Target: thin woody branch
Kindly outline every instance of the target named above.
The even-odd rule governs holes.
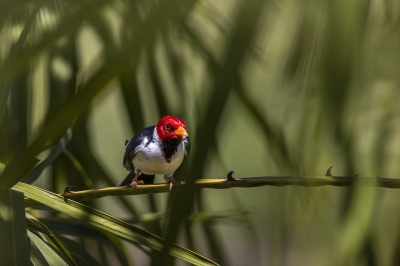
[[[232,178],[233,170],[227,174],[227,179],[199,179],[195,184],[196,189],[226,189],[238,187],[243,187],[276,186],[300,186],[307,187],[330,186],[350,186],[355,185],[369,187],[396,188],[400,188],[400,179],[396,178],[367,177],[355,176],[273,176],[249,177],[236,179]],[[99,189],[95,189],[79,191],[71,191],[71,187],[67,187],[61,195],[64,196],[66,201],[69,199],[76,201],[86,201],[109,196],[126,196],[147,194],[164,193],[170,192],[168,184],[162,184],[140,185],[136,188],[118,187],[110,187]],[[185,182],[177,182],[172,191],[185,188]],[[26,207],[38,204],[26,198]],[[329,168],[327,174],[331,174]]]
[[[351,186],[355,184],[362,186],[374,187],[393,188],[400,188],[400,179],[375,177],[345,176],[273,176],[251,177],[235,179],[232,177],[233,171],[230,171],[225,180],[219,179],[203,179],[199,180],[195,183],[196,189],[227,189],[237,187],[256,187],[269,185],[270,186],[287,186],[291,185],[308,187],[327,186]],[[147,194],[162,193],[170,192],[169,185],[164,184],[141,185],[136,188],[116,187],[110,187],[106,188],[81,191],[70,191],[69,187],[64,191],[63,196],[68,199],[72,199],[78,201],[85,201],[110,196],[123,196]],[[172,190],[185,188],[185,182],[178,182]]]

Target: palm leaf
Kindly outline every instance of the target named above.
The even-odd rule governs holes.
[[[89,265],[98,266],[103,265],[105,264],[100,264],[92,255],[87,252],[84,246],[80,243],[76,241],[69,239],[69,238],[58,235],[57,237],[62,243],[69,251],[75,262],[79,265]],[[123,265],[125,264],[120,264]]]
[[[31,255],[32,257],[32,261],[34,265],[43,265],[44,261],[48,264],[46,265],[68,266],[66,258],[52,245],[43,239],[40,235],[40,233],[35,233],[29,230],[28,229],[28,234],[31,244],[33,251]]]
[[[0,183],[7,187],[11,187],[20,180],[22,176],[31,169],[30,163],[32,159],[45,144],[49,141],[57,141],[74,121],[76,117],[83,115],[88,109],[92,100],[96,97],[115,76],[125,73],[132,62],[137,62],[142,49],[146,46],[154,42],[154,37],[159,30],[165,27],[168,21],[175,20],[181,17],[181,11],[176,9],[176,4],[183,4],[181,0],[171,0],[161,5],[151,13],[138,30],[133,39],[121,48],[120,53],[115,53],[115,57],[112,62],[103,66],[86,84],[83,89],[58,112],[49,121],[44,127],[39,135],[29,148],[16,160],[9,164],[3,175],[3,177]],[[188,8],[192,5],[191,1],[183,5]],[[10,68],[14,67],[11,64]]]
[[[165,243],[163,239],[133,226],[123,221],[99,211],[74,201],[68,200],[61,196],[47,191],[34,186],[22,183],[19,183],[14,187],[25,194],[25,196],[56,210],[60,212],[68,215],[76,219],[85,221],[95,227],[120,237],[135,244],[145,246],[155,250],[161,251]],[[171,246],[170,255],[181,259],[196,265],[219,265],[214,262],[196,253],[173,243]]]
[[[26,232],[27,232],[25,218],[24,196],[20,192],[5,188],[1,188],[0,191],[0,265],[30,265],[29,258],[29,244]]]
[[[126,259],[127,257],[120,239],[114,235],[106,233],[87,224],[86,222],[68,218],[42,218],[41,221],[54,233],[72,236],[79,237],[87,239],[91,239],[108,247],[112,247],[115,253],[124,266],[127,263]],[[141,251],[147,252],[146,248]]]
[[[177,226],[189,215],[193,203],[194,187],[195,180],[203,177],[207,156],[214,142],[214,138],[209,136],[215,136],[226,103],[230,94],[232,88],[235,84],[235,76],[238,74],[249,47],[257,34],[256,26],[261,16],[264,5],[264,1],[255,0],[257,1],[245,1],[240,3],[237,19],[232,30],[231,41],[227,43],[224,50],[222,67],[213,76],[215,79],[213,83],[212,92],[209,97],[205,108],[205,112],[198,123],[194,143],[201,143],[192,156],[194,164],[192,165],[191,170],[192,175],[188,181],[188,187],[183,191],[179,191],[172,198],[172,206],[170,219],[167,226],[167,241],[174,241],[177,237],[178,233]],[[166,246],[162,255],[156,263],[160,264],[167,259],[166,256],[169,246]],[[170,261],[165,264],[171,264]]]
[[[33,216],[29,214],[25,214],[27,215],[27,221],[28,229],[32,232],[38,233],[40,232],[46,239],[48,243],[52,246],[56,248],[62,253],[69,263],[67,264],[73,265],[77,265],[73,259],[69,252],[62,244],[53,233],[44,223],[37,219]]]
[[[72,136],[72,132],[69,128],[66,133],[54,147],[46,159],[45,159],[39,164],[31,170],[28,174],[23,177],[22,181],[28,183],[32,183],[37,180],[44,170],[49,166],[53,164],[53,163],[63,151],[67,145]]]

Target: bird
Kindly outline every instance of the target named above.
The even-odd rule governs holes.
[[[150,126],[142,130],[136,134],[130,139],[126,140],[125,145],[125,153],[123,159],[123,166],[130,172],[123,182],[118,185],[123,186],[137,188],[137,184],[146,184],[154,182],[155,174],[163,175],[171,191],[175,181],[173,175],[184,159],[189,156],[190,150],[190,140],[186,128],[186,123],[181,119],[174,116],[165,116],[160,119],[156,125]]]

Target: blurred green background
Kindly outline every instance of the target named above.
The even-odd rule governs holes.
[[[192,143],[192,153],[176,173],[176,178],[191,183],[200,178],[225,178],[227,172],[234,169],[236,177],[275,175],[324,175],[328,167],[333,165],[333,175],[352,175],[400,177],[400,108],[399,102],[400,60],[400,3],[392,0],[362,1],[294,0],[272,1],[251,0],[215,1],[69,0],[1,0],[0,5],[0,135],[1,186],[11,187],[19,180],[59,193],[70,184],[76,190],[107,187],[123,180],[128,173],[123,167],[124,141],[146,126],[153,125],[164,115],[175,115],[185,120]],[[98,199],[87,204],[197,252],[223,265],[400,265],[400,193],[391,189],[321,187],[307,188],[288,186],[195,191],[192,187],[187,192]],[[75,239],[102,265],[187,265],[181,261],[170,261],[160,253],[149,254],[127,243],[118,248],[124,252],[120,256],[92,235],[81,232]],[[45,208],[31,208],[27,212],[42,220],[58,235],[68,235],[63,215]],[[61,138],[68,142],[54,155],[43,173],[32,174],[35,164],[49,155]],[[156,183],[165,181],[157,176]]]

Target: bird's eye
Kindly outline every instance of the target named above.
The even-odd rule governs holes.
[[[165,127],[166,130],[171,130],[171,125],[169,124],[168,123]]]

